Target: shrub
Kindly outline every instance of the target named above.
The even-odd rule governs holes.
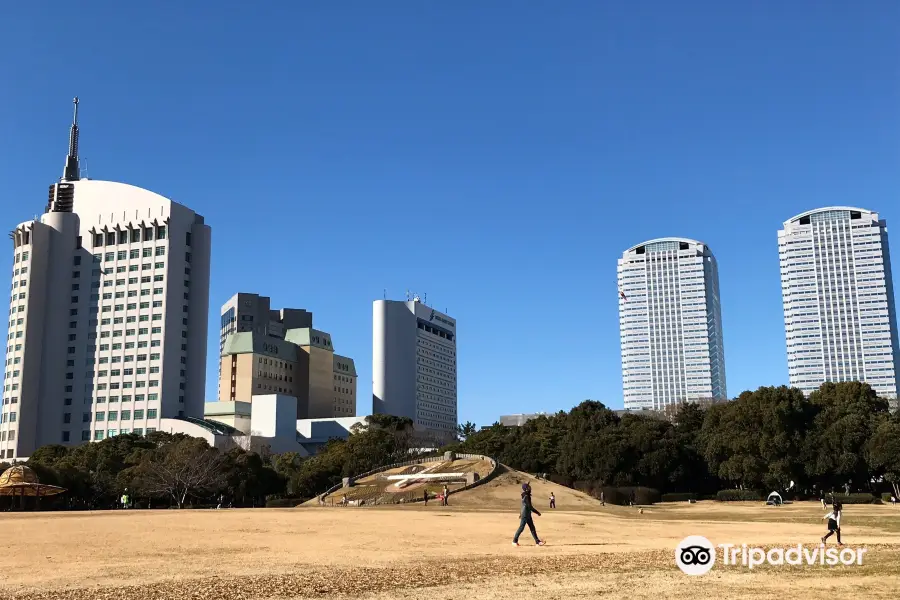
[[[631,498],[632,492],[634,492],[635,503],[641,505],[647,505],[659,502],[660,494],[658,490],[652,488],[637,486],[625,486],[621,487],[603,486],[595,482],[587,481],[576,481],[573,485],[574,488],[587,494],[599,500],[602,491],[605,503],[619,505],[628,505]]]
[[[753,490],[730,489],[728,490],[720,490],[716,495],[716,500],[725,502],[730,501],[759,501],[763,500],[762,496],[759,491]]]
[[[882,502],[888,503],[890,502],[893,495],[894,494],[888,493],[883,493],[882,492],[881,497]]]
[[[300,504],[300,500],[293,498],[276,498],[267,500],[265,506],[267,508],[292,508],[297,506]]]
[[[690,500],[696,500],[697,498],[696,494],[692,493],[667,493],[661,495],[660,502],[686,502]]]
[[[881,503],[881,499],[870,493],[853,493],[849,494],[840,494],[828,495],[825,500],[830,503],[834,500],[843,504],[866,504]]]

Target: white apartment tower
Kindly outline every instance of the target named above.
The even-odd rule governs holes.
[[[373,305],[373,413],[410,417],[416,429],[437,440],[448,440],[454,438],[457,425],[457,357],[456,320],[425,305],[417,297],[408,301],[375,301]]]
[[[660,238],[627,249],[618,261],[619,312],[623,378],[624,406],[626,410],[647,409],[661,410],[678,402],[727,399],[724,350],[717,263],[708,246],[698,241],[681,238]]]
[[[860,381],[868,383],[879,396],[896,402],[898,397],[897,376],[900,356],[886,224],[877,214],[864,209],[848,207],[827,207],[805,212],[786,221],[778,237],[789,376],[790,384],[808,394],[825,382]]]
[[[48,206],[41,218],[19,224],[11,233],[14,247],[10,311],[0,432],[0,459],[21,459],[47,443],[71,445],[126,433],[144,434],[158,429],[161,418],[203,417],[204,404],[210,261],[210,230],[203,218],[186,207],[147,190],[120,183],[79,178],[77,97],[65,169],[60,182],[50,186]]]

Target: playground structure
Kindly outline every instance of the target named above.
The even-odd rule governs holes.
[[[367,473],[345,479],[342,483],[331,488],[310,503],[328,505],[369,506],[423,502],[427,493],[429,500],[436,500],[444,494],[445,487],[449,492],[448,496],[475,487],[488,481],[498,472],[499,463],[489,456],[447,453],[443,455],[421,458],[394,465],[388,465]]]

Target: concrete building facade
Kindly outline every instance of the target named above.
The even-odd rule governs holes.
[[[284,339],[264,335],[260,330],[227,335],[220,361],[219,403],[242,403],[257,395],[280,394],[295,397],[298,419],[315,418],[348,417],[356,414],[356,399],[357,375],[353,359],[335,354],[330,334],[313,328],[287,329]]]
[[[211,232],[200,214],[156,193],[123,183],[80,179],[78,168],[77,100],[76,115],[70,134],[70,145],[63,179],[50,186],[48,207],[40,218],[17,225],[11,234],[13,245],[12,288],[0,433],[0,459],[23,458],[45,444],[72,445],[125,433],[145,433],[158,429],[162,418],[202,415],[204,406]]]
[[[618,262],[619,308],[624,400],[625,410],[646,409],[663,410],[666,406],[680,402],[727,398],[724,347],[717,264],[709,247],[700,242],[684,238],[663,238],[647,241],[626,250]]]
[[[457,424],[457,324],[455,319],[427,306],[416,298],[406,302],[385,300],[375,301],[373,305],[373,413],[408,417],[413,420],[416,429],[440,439],[450,439],[455,435]]]
[[[303,309],[272,309],[270,297],[250,293],[237,293],[222,305],[220,313],[220,354],[223,352],[227,336],[233,333],[238,333],[256,331],[265,336],[284,339],[286,329],[297,328],[308,328],[313,326],[313,317],[312,313]],[[221,382],[222,374],[220,369],[219,379]]]
[[[882,397],[896,403],[898,396],[897,377],[900,355],[886,222],[872,211],[850,207],[828,207],[805,212],[786,221],[778,237],[789,377],[790,384],[809,394],[825,382],[858,381],[866,382]]]

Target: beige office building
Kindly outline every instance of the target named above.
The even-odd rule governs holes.
[[[219,403],[252,402],[252,396],[271,394],[289,395],[297,398],[297,419],[356,416],[356,374],[354,360],[335,354],[330,334],[310,327],[285,330],[283,339],[267,335],[258,330],[230,334],[226,336],[220,362]]]
[[[284,339],[286,329],[313,327],[313,317],[312,313],[303,309],[271,309],[271,298],[250,293],[237,293],[228,300],[221,308],[220,331],[220,354],[224,351],[225,341],[229,334],[256,331],[264,335]],[[222,374],[221,369],[218,376],[221,382]]]

